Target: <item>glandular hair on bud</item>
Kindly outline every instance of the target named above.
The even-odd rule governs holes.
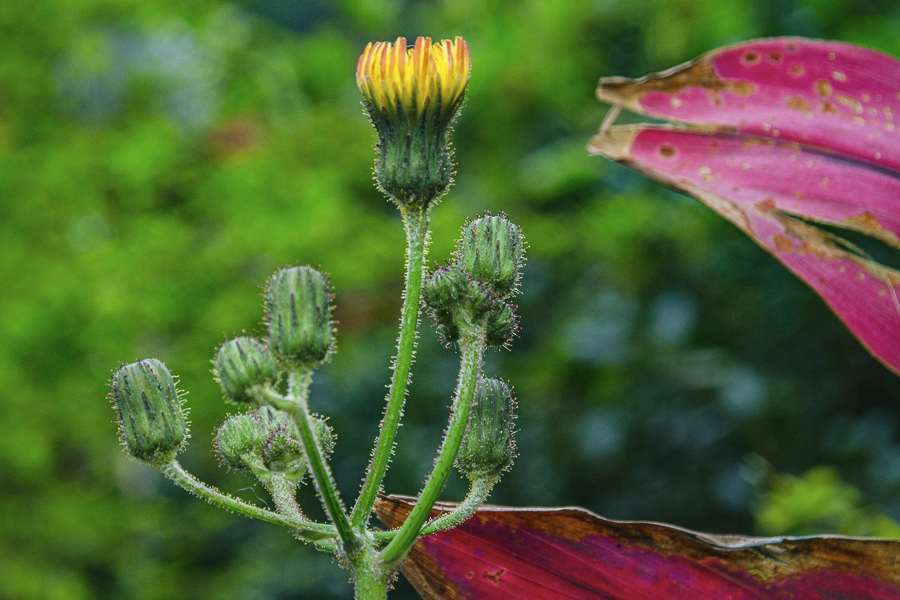
[[[188,426],[179,391],[171,374],[161,361],[154,359],[148,359],[121,366],[112,376],[110,397],[114,401],[120,428],[120,436],[128,453],[135,458],[153,463],[170,460],[183,448],[188,437]]]
[[[277,364],[271,352],[260,341],[250,337],[242,336],[226,342],[219,349],[213,363],[216,376],[226,397],[236,403],[248,403],[254,401],[253,390],[259,386],[274,382],[278,376]]]
[[[514,402],[511,391],[505,383],[498,379],[482,379],[477,382],[473,402],[466,429],[456,460],[457,468],[469,479],[496,478],[511,466],[514,455],[513,425],[514,419]]]
[[[458,249],[458,260],[473,277],[482,281],[487,285],[500,297],[506,297],[513,293],[518,283],[520,269],[523,263],[524,247],[524,239],[521,229],[502,215],[498,216],[486,215],[470,222],[464,227]]]
[[[331,316],[331,296],[325,275],[309,266],[285,267],[276,272],[270,280],[267,291],[268,335],[270,349],[281,359],[289,362],[312,366],[325,360],[332,351],[334,342],[334,327]]]
[[[229,416],[217,430],[214,445],[216,451],[223,463],[233,468],[243,469],[248,468],[247,461],[248,456],[261,456],[264,437],[264,429],[252,413]]]

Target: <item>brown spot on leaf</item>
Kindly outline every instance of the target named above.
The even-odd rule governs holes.
[[[746,66],[754,66],[760,62],[760,56],[757,52],[749,51],[743,54],[741,58],[741,63]]]
[[[776,204],[774,199],[770,198],[763,201],[756,203],[754,206],[756,209],[762,212],[770,212],[776,209]]]
[[[787,107],[790,109],[800,111],[804,113],[808,113],[810,109],[807,100],[801,96],[797,95],[798,96],[792,96],[787,99]]]
[[[664,158],[672,158],[677,155],[677,150],[672,145],[668,144],[662,144],[658,150],[659,155]]]
[[[792,252],[794,248],[793,244],[790,238],[786,236],[779,234],[774,234],[773,239],[776,249],[781,252]]]
[[[825,113],[836,113],[838,112],[834,105],[829,102],[822,102],[821,104],[822,112]]]
[[[769,60],[774,63],[778,63],[782,61],[783,56],[779,53],[770,53],[768,56]]]
[[[801,77],[804,73],[804,67],[800,64],[794,64],[788,71],[791,76],[796,77]]]
[[[483,578],[487,580],[496,585],[500,584],[503,576],[506,572],[506,568],[501,568],[496,571],[489,571],[485,570],[482,575]]]
[[[474,572],[470,571],[466,573],[465,576],[467,579],[471,579],[474,578]]]
[[[881,224],[875,216],[868,212],[864,212],[860,214],[852,216],[843,221],[852,228],[864,232],[870,232],[879,231],[883,229]]]
[[[820,96],[827,97],[831,95],[833,91],[831,84],[825,79],[820,79],[815,82],[815,87],[816,91]]]
[[[736,82],[732,82],[726,87],[726,91],[730,91],[736,94],[748,96],[756,92],[757,88],[755,83],[744,81],[738,81]]]
[[[757,85],[748,81],[724,81],[716,74],[712,62],[720,55],[714,52],[705,55],[681,67],[669,71],[648,75],[639,79],[632,79],[620,77],[612,77],[602,78],[596,92],[597,98],[602,101],[620,105],[642,113],[641,101],[648,92],[659,91],[673,95],[687,87],[698,87],[711,91],[717,90],[747,96],[757,92]]]

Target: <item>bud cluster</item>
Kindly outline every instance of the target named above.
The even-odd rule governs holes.
[[[215,440],[215,449],[223,464],[262,477],[269,475],[278,475],[293,483],[299,483],[308,470],[308,462],[295,424],[287,413],[267,406],[247,413],[228,417],[218,429]],[[333,447],[334,436],[326,421],[319,417],[314,417],[314,432],[322,452],[327,455]]]
[[[496,216],[486,215],[464,225],[453,260],[446,266],[438,268],[428,275],[424,285],[423,298],[445,342],[456,342],[467,331],[484,330],[488,347],[504,347],[512,340],[519,326],[514,306],[509,300],[518,290],[521,268],[524,263],[524,237],[519,227],[502,215]]]
[[[213,362],[214,372],[226,398],[235,404],[258,405],[265,389],[275,390],[289,371],[310,369],[327,359],[334,349],[334,324],[332,320],[331,292],[325,275],[311,267],[297,266],[279,269],[269,281],[266,292],[268,335],[264,341],[248,336],[240,336],[225,342],[218,350]],[[129,454],[141,460],[157,463],[172,459],[183,446],[188,436],[187,423],[174,379],[164,364],[154,358],[122,366],[112,377],[110,398],[114,401],[120,427],[120,436]],[[226,464],[243,468],[247,466],[240,457],[255,455],[249,448],[256,448],[266,468],[293,474],[299,480],[306,468],[297,436],[288,426],[296,427],[282,412],[280,418],[267,408],[253,413],[232,417],[223,424],[216,446]],[[324,422],[316,425],[323,443],[332,437]]]

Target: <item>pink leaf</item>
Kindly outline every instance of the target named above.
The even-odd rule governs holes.
[[[708,535],[657,523],[606,520],[581,508],[524,509],[485,506],[460,527],[420,539],[401,569],[425,600],[677,600],[781,600],[900,600],[900,541],[826,536],[803,538],[751,538]],[[393,496],[381,500],[376,508],[380,519],[393,528],[403,522],[411,509],[413,499]],[[454,505],[441,503],[437,510],[450,510]]]
[[[896,372],[900,372],[900,272],[873,261],[853,245],[807,222],[819,222],[860,232],[900,249],[900,130],[894,131],[894,114],[900,115],[900,61],[873,51],[842,43],[783,38],[755,41],[711,52],[686,65],[638,80],[611,78],[601,80],[597,97],[641,113],[682,122],[680,126],[631,126],[606,128],[590,141],[589,150],[621,162],[667,185],[693,195],[731,221],[814,289],[876,357]]]

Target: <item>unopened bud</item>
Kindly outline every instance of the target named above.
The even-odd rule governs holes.
[[[499,348],[508,346],[518,331],[518,317],[515,313],[515,306],[506,302],[498,302],[492,311],[488,316],[486,330],[486,346]]]
[[[247,468],[248,456],[254,456],[258,457],[261,453],[264,437],[264,432],[258,420],[251,413],[232,416],[228,417],[218,429],[214,442],[215,448],[222,461],[230,467],[241,469]]]
[[[498,302],[485,285],[474,279],[456,263],[437,269],[428,275],[423,285],[423,299],[430,312],[444,341],[448,343],[458,341],[461,335],[461,328],[471,327],[474,320],[483,318]]]
[[[458,250],[458,259],[464,268],[475,278],[485,282],[499,297],[505,297],[513,293],[518,283],[520,269],[523,263],[524,238],[520,228],[503,216],[494,216],[486,215],[467,224],[463,231]]]
[[[514,417],[514,401],[507,385],[499,379],[481,379],[477,382],[474,398],[465,433],[456,460],[457,467],[466,476],[471,479],[488,477],[495,478],[511,466],[514,455],[513,425]]]
[[[172,376],[163,363],[155,359],[147,359],[121,367],[113,376],[111,383],[111,396],[119,417],[120,435],[126,449],[131,456],[149,462],[159,462],[171,459],[182,449],[188,436],[188,427],[180,396]]]
[[[249,337],[239,337],[222,344],[213,362],[216,375],[226,397],[237,403],[254,402],[253,390],[257,387],[275,381],[278,374],[276,362],[270,351],[256,339]]]
[[[267,292],[269,346],[279,357],[290,362],[311,366],[323,361],[328,357],[333,348],[334,332],[331,317],[331,297],[325,275],[311,267],[298,266],[280,269],[271,278]]]

